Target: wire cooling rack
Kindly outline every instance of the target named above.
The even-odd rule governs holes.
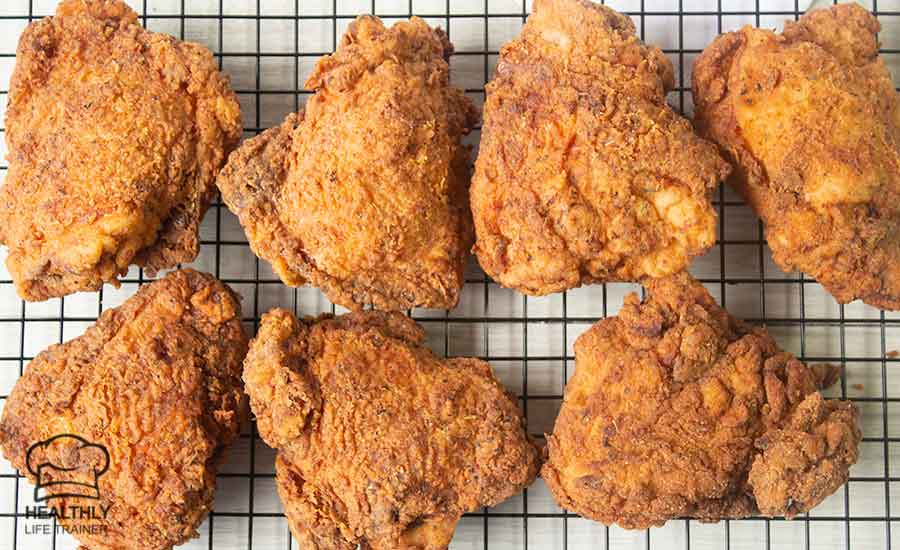
[[[721,223],[716,248],[692,265],[691,270],[734,315],[768,326],[781,345],[807,361],[836,363],[845,367],[841,383],[828,394],[853,399],[862,409],[864,437],[860,462],[852,469],[850,482],[806,516],[790,521],[757,518],[708,524],[685,520],[672,521],[662,528],[636,532],[604,527],[558,509],[540,479],[528,491],[498,506],[464,516],[451,546],[455,549],[722,548],[735,549],[808,548],[890,548],[900,535],[900,458],[900,316],[855,303],[840,307],[818,284],[798,273],[783,274],[772,262],[756,217],[724,186],[715,197]],[[301,86],[318,57],[332,51],[346,26],[360,13],[375,13],[390,22],[417,14],[447,30],[457,49],[451,60],[452,80],[480,105],[501,44],[517,34],[531,6],[528,0],[131,0],[146,27],[207,45],[230,76],[241,102],[247,136],[255,135],[303,105],[308,95]],[[460,305],[454,311],[414,310],[409,313],[427,327],[430,347],[443,355],[477,355],[490,361],[508,389],[518,395],[533,435],[551,431],[573,363],[572,345],[576,337],[599,318],[616,313],[626,293],[640,288],[624,284],[597,285],[543,298],[528,298],[492,284],[472,261]],[[643,39],[662,47],[675,66],[679,86],[669,97],[672,106],[688,115],[693,111],[689,86],[692,61],[717,34],[748,24],[780,29],[784,20],[795,19],[810,6],[791,0],[619,0],[608,4],[632,16]],[[215,510],[200,529],[200,537],[181,547],[193,549],[260,550],[294,548],[274,487],[273,453],[259,440],[252,425],[247,427],[218,478]],[[0,266],[0,397],[4,401],[27,362],[48,345],[77,337],[105,309],[119,305],[149,278],[133,269],[118,289],[108,286],[103,290],[29,305],[18,300],[6,269]],[[201,228],[202,252],[193,267],[216,274],[242,295],[246,328],[252,333],[260,314],[277,305],[305,315],[339,310],[312,288],[290,289],[281,284],[265,262],[256,260],[235,217],[219,202],[211,208]],[[0,549],[57,550],[78,548],[75,540],[61,531],[46,535],[29,533],[24,508],[31,503],[31,485],[0,459]],[[17,39],[28,22],[53,13],[54,0],[2,0],[0,4],[0,105],[4,109]],[[877,13],[882,25],[882,54],[896,76],[900,73],[900,0],[874,2],[865,6]],[[478,131],[468,141],[476,146]]]

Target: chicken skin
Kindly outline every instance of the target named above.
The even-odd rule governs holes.
[[[783,34],[748,27],[721,36],[698,57],[692,74],[698,129],[717,142],[736,168],[730,182],[762,219],[775,262],[786,271],[803,271],[813,276],[842,304],[858,299],[882,309],[900,310],[900,102],[889,72],[878,54],[878,21],[861,6],[850,4],[809,12],[797,22],[787,22]]]
[[[106,311],[82,337],[49,348],[31,361],[6,402],[0,422],[0,444],[4,456],[32,482],[55,496],[44,504],[57,510],[62,526],[90,550],[168,550],[197,535],[196,529],[212,505],[216,472],[226,448],[239,435],[239,424],[247,416],[247,403],[241,387],[241,364],[249,345],[241,325],[238,297],[212,276],[184,269],[144,287],[120,307]],[[92,494],[77,497],[66,491],[65,479],[93,485]],[[93,510],[94,518],[65,512],[80,509]]]
[[[444,33],[415,18],[386,28],[378,18],[364,15],[351,24],[335,54],[321,58],[305,85],[316,92],[307,102],[306,111],[288,116],[283,124],[247,142],[231,156],[217,183],[229,208],[238,216],[256,255],[269,262],[287,286],[315,285],[333,302],[356,311],[370,304],[379,309],[400,310],[414,307],[453,308],[457,302],[463,281],[464,262],[473,238],[467,195],[470,150],[459,141],[478,120],[474,107],[460,90],[450,87],[447,57],[453,49]]]
[[[260,434],[266,443],[277,449],[277,485],[292,532],[304,549],[351,550],[358,547],[370,550],[438,550],[447,548],[461,514],[498,503],[528,486],[538,473],[540,453],[525,431],[523,418],[514,398],[506,393],[486,362],[467,358],[440,360],[422,345],[424,329],[400,313],[361,312],[298,322],[290,312],[276,309],[265,315],[244,364],[244,379]]]
[[[768,516],[794,516],[810,510],[847,481],[850,466],[857,461],[860,436],[858,408],[850,402],[824,399],[818,391],[834,369],[809,367],[779,348],[765,329],[751,327],[729,316],[700,284],[684,273],[650,282],[645,302],[630,294],[618,316],[602,320],[578,338],[575,345],[576,371],[567,386],[563,405],[548,443],[549,457],[541,473],[560,506],[595,520],[636,530],[659,525],[679,516],[709,521],[744,517],[758,512]]]
[[[63,0],[55,15],[28,25],[19,42],[6,115],[9,170],[0,194],[0,242],[10,248],[6,263],[21,297],[34,302],[100,287],[106,282],[114,283],[132,264],[144,267],[152,277],[158,270],[194,260],[198,252],[198,225],[215,193],[214,178],[241,133],[239,105],[226,77],[218,71],[211,53],[200,45],[181,42],[169,36],[142,30],[135,12],[119,0]]]
[[[672,65],[658,48],[642,44],[629,17],[585,0],[534,0],[534,10],[519,37],[503,47],[495,78],[487,87],[482,139],[471,190],[471,204],[477,238],[475,250],[483,270],[499,284],[533,295],[545,295],[593,282],[639,280],[677,272],[715,243],[717,218],[709,200],[712,191],[730,170],[712,145],[698,138],[687,121],[676,114],[666,103],[666,93],[675,86]]]

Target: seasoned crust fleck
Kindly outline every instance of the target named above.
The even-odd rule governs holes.
[[[445,35],[416,17],[387,29],[378,18],[363,16],[351,24],[336,53],[321,58],[305,86],[316,92],[308,101],[305,112],[292,115],[276,130],[270,130],[235,151],[217,182],[225,202],[237,214],[257,255],[270,263],[286,285],[297,286],[308,283],[321,289],[334,302],[355,311],[369,305],[388,310],[400,310],[418,306],[449,309],[456,305],[463,282],[464,263],[473,239],[467,194],[470,173],[468,148],[459,141],[478,120],[473,104],[459,90],[449,86],[449,67],[445,59],[453,49]]]
[[[658,526],[679,516],[711,521],[757,514],[792,517],[810,510],[847,481],[850,467],[857,461],[860,436],[858,408],[850,402],[824,399],[818,392],[821,383],[834,381],[829,369],[808,367],[787,352],[781,351],[765,329],[751,327],[729,316],[700,284],[684,273],[650,282],[645,302],[630,294],[618,316],[601,320],[576,340],[576,371],[566,387],[564,402],[548,445],[549,457],[541,473],[560,506],[603,523],[636,529]]]
[[[77,539],[92,550],[168,550],[197,535],[197,528],[212,506],[216,472],[227,448],[236,437],[247,407],[240,380],[242,361],[249,345],[240,322],[240,307],[237,296],[212,276],[185,269],[143,287],[120,307],[106,311],[82,337],[48,348],[31,361],[6,402],[0,422],[0,446],[5,457],[33,483],[37,481],[26,465],[28,447],[58,434],[74,434],[108,449],[109,469],[98,477],[100,501],[57,496],[48,506],[109,508],[108,516],[101,520],[62,519],[62,526],[75,529]],[[59,446],[47,457],[51,463],[72,468],[84,468],[84,463],[70,463],[72,446]]]
[[[629,17],[587,0],[535,0],[534,9],[519,37],[503,46],[496,75],[488,85],[482,138],[471,191],[471,204],[477,237],[474,250],[485,272],[500,284],[535,296],[556,292],[593,282],[638,280],[677,272],[714,244],[717,218],[710,202],[711,192],[728,173],[728,166],[718,155],[714,146],[696,137],[690,124],[667,105],[666,94],[675,86],[672,65],[659,49],[642,44]]]
[[[6,118],[9,170],[0,194],[0,242],[10,248],[7,263],[20,295],[26,300],[43,300],[84,290],[94,290],[124,274],[132,264],[146,268],[149,274],[195,259],[199,249],[197,233],[200,221],[215,193],[214,178],[241,133],[239,104],[207,48],[141,29],[136,13],[119,0],[66,0],[59,5],[55,15],[28,25],[19,41]]]
[[[786,271],[802,271],[814,276],[841,304],[857,299],[883,309],[900,309],[900,104],[891,76],[879,55],[876,33],[881,29],[876,18],[859,5],[849,4],[809,12],[796,22],[787,22],[783,34],[749,27],[721,36],[699,56],[692,73],[696,120],[699,131],[717,142],[736,168],[730,182],[764,221],[767,240],[777,264]]]
[[[277,485],[293,533],[303,548],[391,550],[397,548],[446,549],[461,514],[498,503],[532,483],[539,469],[540,452],[525,432],[523,417],[514,398],[506,393],[486,362],[467,358],[440,360],[423,346],[424,329],[401,314],[369,311],[299,322],[287,311],[277,309],[265,314],[244,364],[244,378],[261,437],[277,450]]]

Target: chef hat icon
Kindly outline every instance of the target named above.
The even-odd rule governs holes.
[[[110,458],[107,449],[101,445],[92,443],[77,435],[71,434],[60,434],[32,445],[27,452],[27,470],[36,479],[35,494],[35,502],[46,501],[55,498],[76,497],[100,499],[98,480],[108,469]]]

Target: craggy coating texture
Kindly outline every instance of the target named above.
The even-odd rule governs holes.
[[[198,535],[196,530],[212,504],[217,466],[222,462],[225,449],[239,435],[239,424],[248,411],[241,387],[241,363],[247,351],[247,339],[241,327],[239,300],[227,287],[209,275],[181,269],[143,288],[119,308],[109,310],[81,337],[45,350],[30,363],[6,403],[0,423],[0,443],[5,457],[34,483],[38,480],[26,468],[28,447],[58,434],[73,434],[106,448],[109,454],[108,470],[98,477],[100,501],[59,496],[45,504],[58,507],[92,506],[109,511],[105,519],[63,519],[62,526],[77,531],[76,538],[90,550],[165,550]],[[44,450],[49,463],[91,474],[102,469],[71,446],[58,441]]]
[[[670,519],[686,516],[707,521],[743,517],[756,513],[792,517],[811,509],[847,481],[849,467],[857,461],[860,436],[858,408],[850,402],[823,399],[817,389],[830,379],[831,368],[809,368],[790,354],[779,350],[765,329],[751,327],[729,316],[699,283],[684,274],[649,282],[646,302],[630,294],[618,316],[600,321],[575,341],[576,371],[566,388],[564,402],[552,436],[548,437],[549,458],[541,473],[560,505],[591,519],[636,530],[661,525]]]
[[[715,243],[716,216],[710,202],[710,193],[729,170],[712,145],[696,137],[689,123],[667,106],[665,94],[674,87],[673,67],[658,48],[641,44],[630,18],[586,0],[535,0],[534,10],[520,36],[503,47],[495,79],[488,85],[481,144],[470,196],[477,237],[475,250],[483,270],[500,284],[535,296],[561,291],[591,282],[632,281],[677,272]]]
[[[498,503],[530,485],[539,470],[540,452],[524,430],[524,420],[514,398],[506,393],[486,362],[468,358],[441,360],[423,346],[424,329],[400,313],[362,312],[298,322],[289,312],[277,309],[265,314],[244,364],[244,378],[261,437],[277,450],[277,485],[292,531],[304,549],[351,550],[359,547],[370,550],[437,550],[447,548],[461,514]]]
[[[467,194],[470,150],[459,141],[478,120],[474,107],[461,91],[449,86],[449,67],[445,59],[453,49],[444,33],[415,18],[387,29],[379,19],[364,15],[351,24],[336,53],[321,59],[305,85],[316,92],[307,102],[305,114],[290,115],[282,125],[246,142],[230,159],[217,183],[229,208],[238,215],[254,251],[271,265],[285,283],[294,287],[309,283],[319,288],[334,302],[353,310],[370,304],[380,309],[400,310],[417,306],[452,308],[457,303],[463,280],[464,261],[473,239]]]
[[[861,6],[850,4],[807,13],[797,22],[787,22],[783,35],[748,27],[721,36],[698,57],[692,74],[698,129],[717,142],[736,167],[731,182],[764,221],[767,239],[778,265],[786,271],[800,270],[812,275],[842,304],[858,298],[881,309],[900,309],[900,103],[889,72],[877,54],[879,22]]]
[[[200,45],[181,42],[169,36],[143,30],[134,11],[118,0],[66,0],[58,6],[56,15],[28,25],[19,42],[6,117],[9,171],[0,193],[0,242],[10,248],[7,263],[20,295],[27,300],[42,300],[84,290],[94,290],[126,273],[130,264],[142,265],[150,274],[194,259],[198,252],[198,225],[215,193],[214,177],[241,135],[239,106],[225,76],[218,71],[211,53]]]

